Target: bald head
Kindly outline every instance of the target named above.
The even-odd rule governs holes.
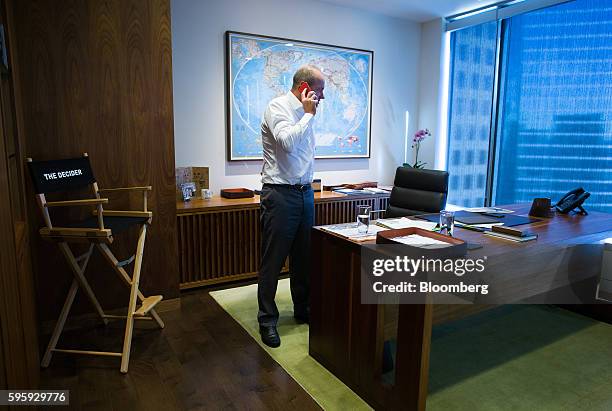
[[[304,65],[297,70],[293,77],[293,82],[291,92],[295,95],[298,100],[302,101],[302,97],[299,88],[302,82],[307,82],[311,90],[315,92],[316,98],[317,100],[321,100],[325,98],[324,93],[325,81],[323,73],[316,67],[312,65]]]
[[[322,72],[316,67],[312,65],[304,65],[299,68],[295,73],[293,77],[293,82],[292,89],[297,89],[302,82],[306,82],[311,86],[318,82],[324,82],[324,78]]]

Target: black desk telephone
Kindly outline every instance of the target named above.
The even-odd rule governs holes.
[[[561,213],[566,214],[577,208],[579,209],[579,214],[586,215],[588,214],[582,206],[584,202],[590,195],[590,193],[585,191],[583,188],[576,188],[566,194],[559,200],[555,206],[556,210]]]

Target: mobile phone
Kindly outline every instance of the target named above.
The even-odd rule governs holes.
[[[301,95],[305,89],[306,91],[305,95],[308,96],[308,94],[312,91],[308,83],[304,81],[300,84],[298,91],[299,91]]]

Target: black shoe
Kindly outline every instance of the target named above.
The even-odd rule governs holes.
[[[260,325],[260,329],[259,327],[261,338],[263,343],[268,346],[274,348],[279,347],[281,343],[279,335],[277,331],[276,326],[264,326]]]
[[[305,313],[299,313],[301,314],[294,313],[294,319],[299,323],[304,323],[309,324],[309,313],[307,312]]]

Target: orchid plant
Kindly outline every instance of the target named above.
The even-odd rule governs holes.
[[[411,167],[418,169],[424,168],[427,163],[418,161],[419,152],[422,141],[424,141],[426,137],[431,136],[430,130],[426,129],[422,129],[417,131],[414,135],[412,148],[416,149],[415,163]]]

